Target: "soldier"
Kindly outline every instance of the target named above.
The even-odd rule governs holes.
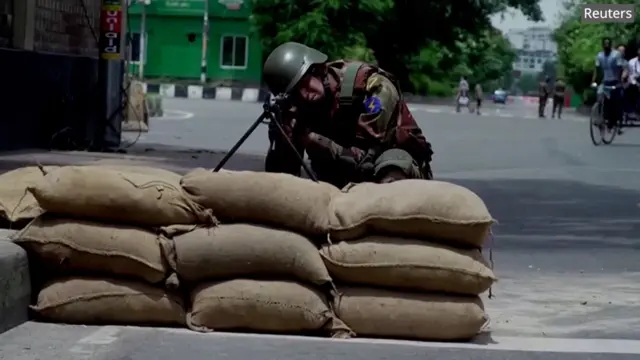
[[[539,109],[538,114],[540,118],[544,118],[545,117],[544,112],[549,95],[550,92],[549,87],[550,80],[549,76],[545,76],[545,77],[544,81],[540,82],[539,87]]]
[[[564,104],[565,93],[566,85],[562,79],[558,78],[555,83],[553,96],[552,119],[557,114],[558,119],[561,119],[562,112]]]
[[[300,155],[306,151],[318,179],[341,187],[351,182],[389,182],[407,178],[432,179],[430,164],[433,152],[430,144],[425,138],[403,99],[397,83],[391,74],[375,66],[361,62],[340,60],[328,62],[328,56],[319,51],[296,42],[288,42],[277,47],[267,58],[263,71],[265,82],[273,94],[287,94],[290,104],[283,111],[282,121],[288,136]],[[270,131],[270,146],[265,167],[267,172],[282,172],[300,176],[300,163],[294,151],[278,131]]]

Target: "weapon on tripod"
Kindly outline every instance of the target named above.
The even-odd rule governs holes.
[[[227,153],[214,169],[213,172],[217,172],[223,167],[255,130],[261,124],[266,124],[277,129],[295,154],[309,178],[318,183],[318,180],[314,173],[304,161],[303,155],[298,152],[291,140],[287,135],[282,125],[281,118],[281,112],[283,107],[287,106],[288,97],[285,93],[280,95],[273,95],[268,97],[263,104],[263,112],[248,129],[238,141]]]

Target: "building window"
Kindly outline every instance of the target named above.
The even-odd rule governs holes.
[[[140,33],[130,33],[127,40],[128,40],[129,50],[131,62],[135,63],[139,63],[142,59],[143,55],[141,49],[141,37]]]
[[[221,65],[220,63],[221,68],[229,68],[242,69],[247,67],[248,55],[248,38],[245,36],[230,36],[222,36],[221,43]]]

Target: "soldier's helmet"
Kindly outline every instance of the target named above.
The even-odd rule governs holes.
[[[275,48],[267,58],[264,65],[263,74],[264,79],[270,91],[274,94],[288,93],[294,88],[312,66],[316,64],[321,64],[327,61],[327,55],[317,50],[302,44],[294,42],[287,42]]]

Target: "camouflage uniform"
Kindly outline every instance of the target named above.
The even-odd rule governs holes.
[[[299,154],[307,153],[313,170],[321,181],[329,182],[337,186],[343,186],[350,182],[379,181],[391,171],[400,172],[407,178],[432,179],[430,164],[432,154],[431,145],[425,138],[403,99],[398,86],[392,75],[375,66],[359,62],[342,61],[326,62],[327,57],[318,51],[296,43],[286,43],[275,49],[266,61],[264,73],[266,81],[273,93],[291,92],[311,66],[322,64],[320,77],[324,77],[325,99],[321,104],[309,104],[293,99],[290,107],[283,112],[282,119],[289,136]],[[270,134],[271,147],[267,156],[266,170],[272,172],[283,172],[300,176],[300,163],[288,143],[282,139],[280,133],[272,130]],[[297,71],[289,69],[289,74],[295,74],[290,82],[283,76],[284,58],[291,59],[294,53],[304,60],[291,65],[294,69],[303,63],[302,69]]]
[[[560,120],[564,104],[565,97],[565,93],[566,85],[561,79],[557,79],[555,84],[553,97],[552,118],[557,114],[557,116]]]
[[[544,81],[539,83],[539,105],[538,114],[541,119],[545,116],[544,113],[545,109],[549,96],[550,91],[549,86],[549,82],[550,80],[547,76]]]

